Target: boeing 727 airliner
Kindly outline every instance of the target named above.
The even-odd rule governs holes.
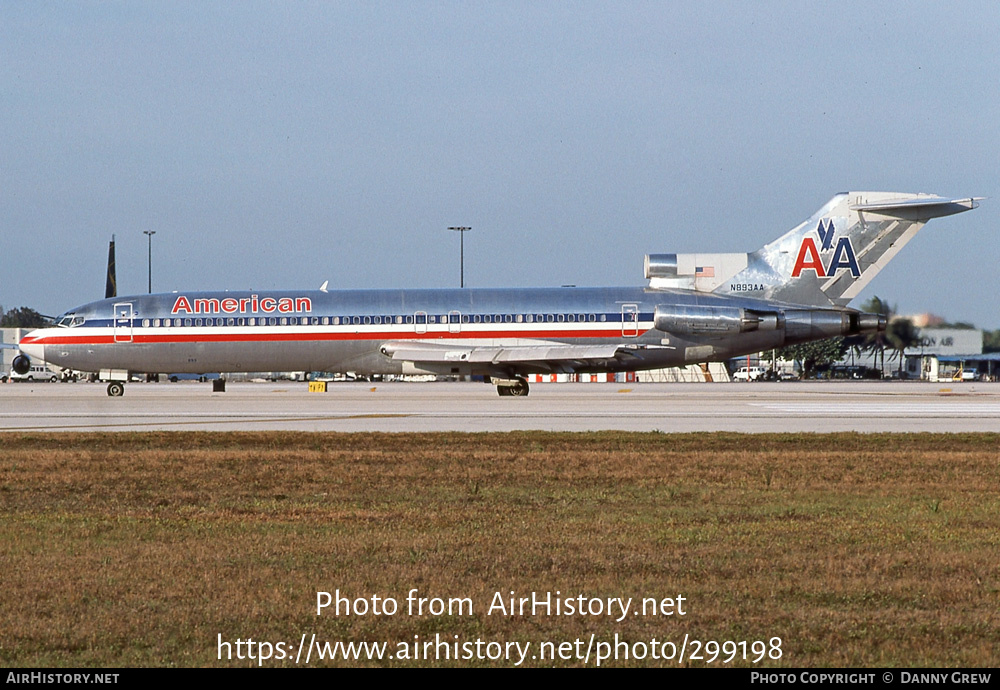
[[[315,371],[373,374],[482,375],[492,380],[501,395],[528,395],[527,375],[537,373],[622,372],[716,361],[795,343],[885,330],[885,317],[848,308],[848,304],[928,220],[976,208],[979,198],[951,199],[924,194],[853,192],[838,194],[809,219],[755,252],[738,254],[647,254],[644,268],[650,283],[646,287],[588,288],[192,292],[116,297],[86,304],[61,315],[55,327],[33,331],[22,339],[13,370],[27,372],[32,357],[63,367],[93,372],[110,381],[108,395],[120,396],[131,373],[186,372]]]

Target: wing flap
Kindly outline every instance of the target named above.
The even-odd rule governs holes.
[[[387,342],[380,349],[386,355],[397,361],[434,364],[460,363],[510,365],[522,364],[567,363],[575,362],[583,365],[588,362],[615,359],[621,352],[622,348],[619,344],[599,345],[579,345],[556,343],[540,343],[536,341],[531,344],[515,345],[439,344],[438,343],[416,342]]]
[[[473,360],[474,361],[488,361],[496,363],[544,362],[571,360],[576,361],[586,361],[598,359],[614,359],[620,348],[616,343],[612,345],[588,345],[519,346],[498,348],[489,359]]]

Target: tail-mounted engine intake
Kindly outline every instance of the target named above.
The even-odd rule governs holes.
[[[678,262],[676,254],[647,254],[644,258],[644,274],[647,279],[658,278],[672,278],[678,276]]]
[[[669,288],[693,290],[699,292],[713,292],[728,280],[748,267],[748,257],[747,253],[735,254],[694,254],[688,253],[672,254],[646,254],[644,261],[644,273],[653,288]]]
[[[654,327],[658,330],[675,334],[706,335],[722,335],[761,330],[775,330],[783,326],[783,321],[778,313],[759,312],[738,307],[716,306],[661,305],[656,307],[654,317]]]

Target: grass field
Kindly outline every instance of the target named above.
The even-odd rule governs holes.
[[[0,435],[0,664],[7,666],[249,666],[247,639],[274,644],[267,666],[292,665],[300,641],[388,643],[389,653],[433,640],[530,644],[522,665],[584,665],[581,658],[536,658],[544,643],[570,643],[580,654],[590,640],[655,643],[667,655],[666,642],[746,642],[729,665],[749,666],[741,651],[780,636],[780,659],[764,657],[757,666],[995,666],[1000,654],[1000,435],[492,434],[139,433],[135,434]],[[629,615],[507,615],[489,608],[497,592],[507,599],[549,592],[568,598],[634,598]],[[334,615],[332,605],[317,617],[317,591],[336,592],[351,600],[392,597],[398,604],[396,615]],[[513,665],[517,658],[316,662],[315,651],[309,665]],[[473,610],[409,616],[406,598],[413,588],[421,598],[469,599]],[[685,615],[633,614],[640,600],[684,597]],[[644,659],[620,658],[606,665],[676,665],[653,657],[650,643]],[[683,665],[704,665],[713,648],[701,647],[706,660],[690,659],[691,643]],[[218,659],[220,634],[233,658]],[[280,641],[288,658],[277,658]]]

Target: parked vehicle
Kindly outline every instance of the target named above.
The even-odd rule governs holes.
[[[829,378],[836,379],[869,380],[876,380],[882,378],[882,373],[877,369],[865,366],[857,365],[834,365],[829,368]]]
[[[975,381],[979,379],[979,377],[977,369],[971,368],[969,369],[963,369],[959,371],[960,379],[955,380],[968,381]]]
[[[41,365],[33,364],[24,374],[20,374],[15,371],[10,372],[10,379],[13,381],[49,381],[54,382],[58,381],[60,377],[59,373],[52,370],[46,365]]]
[[[764,379],[767,373],[767,368],[760,366],[752,366],[750,367],[741,367],[733,374],[732,379],[734,381],[741,381],[745,382],[754,381],[759,381]]]
[[[205,382],[209,380],[216,380],[220,378],[220,373],[170,373],[167,377],[170,382],[176,382],[186,380],[195,380],[201,382]]]

